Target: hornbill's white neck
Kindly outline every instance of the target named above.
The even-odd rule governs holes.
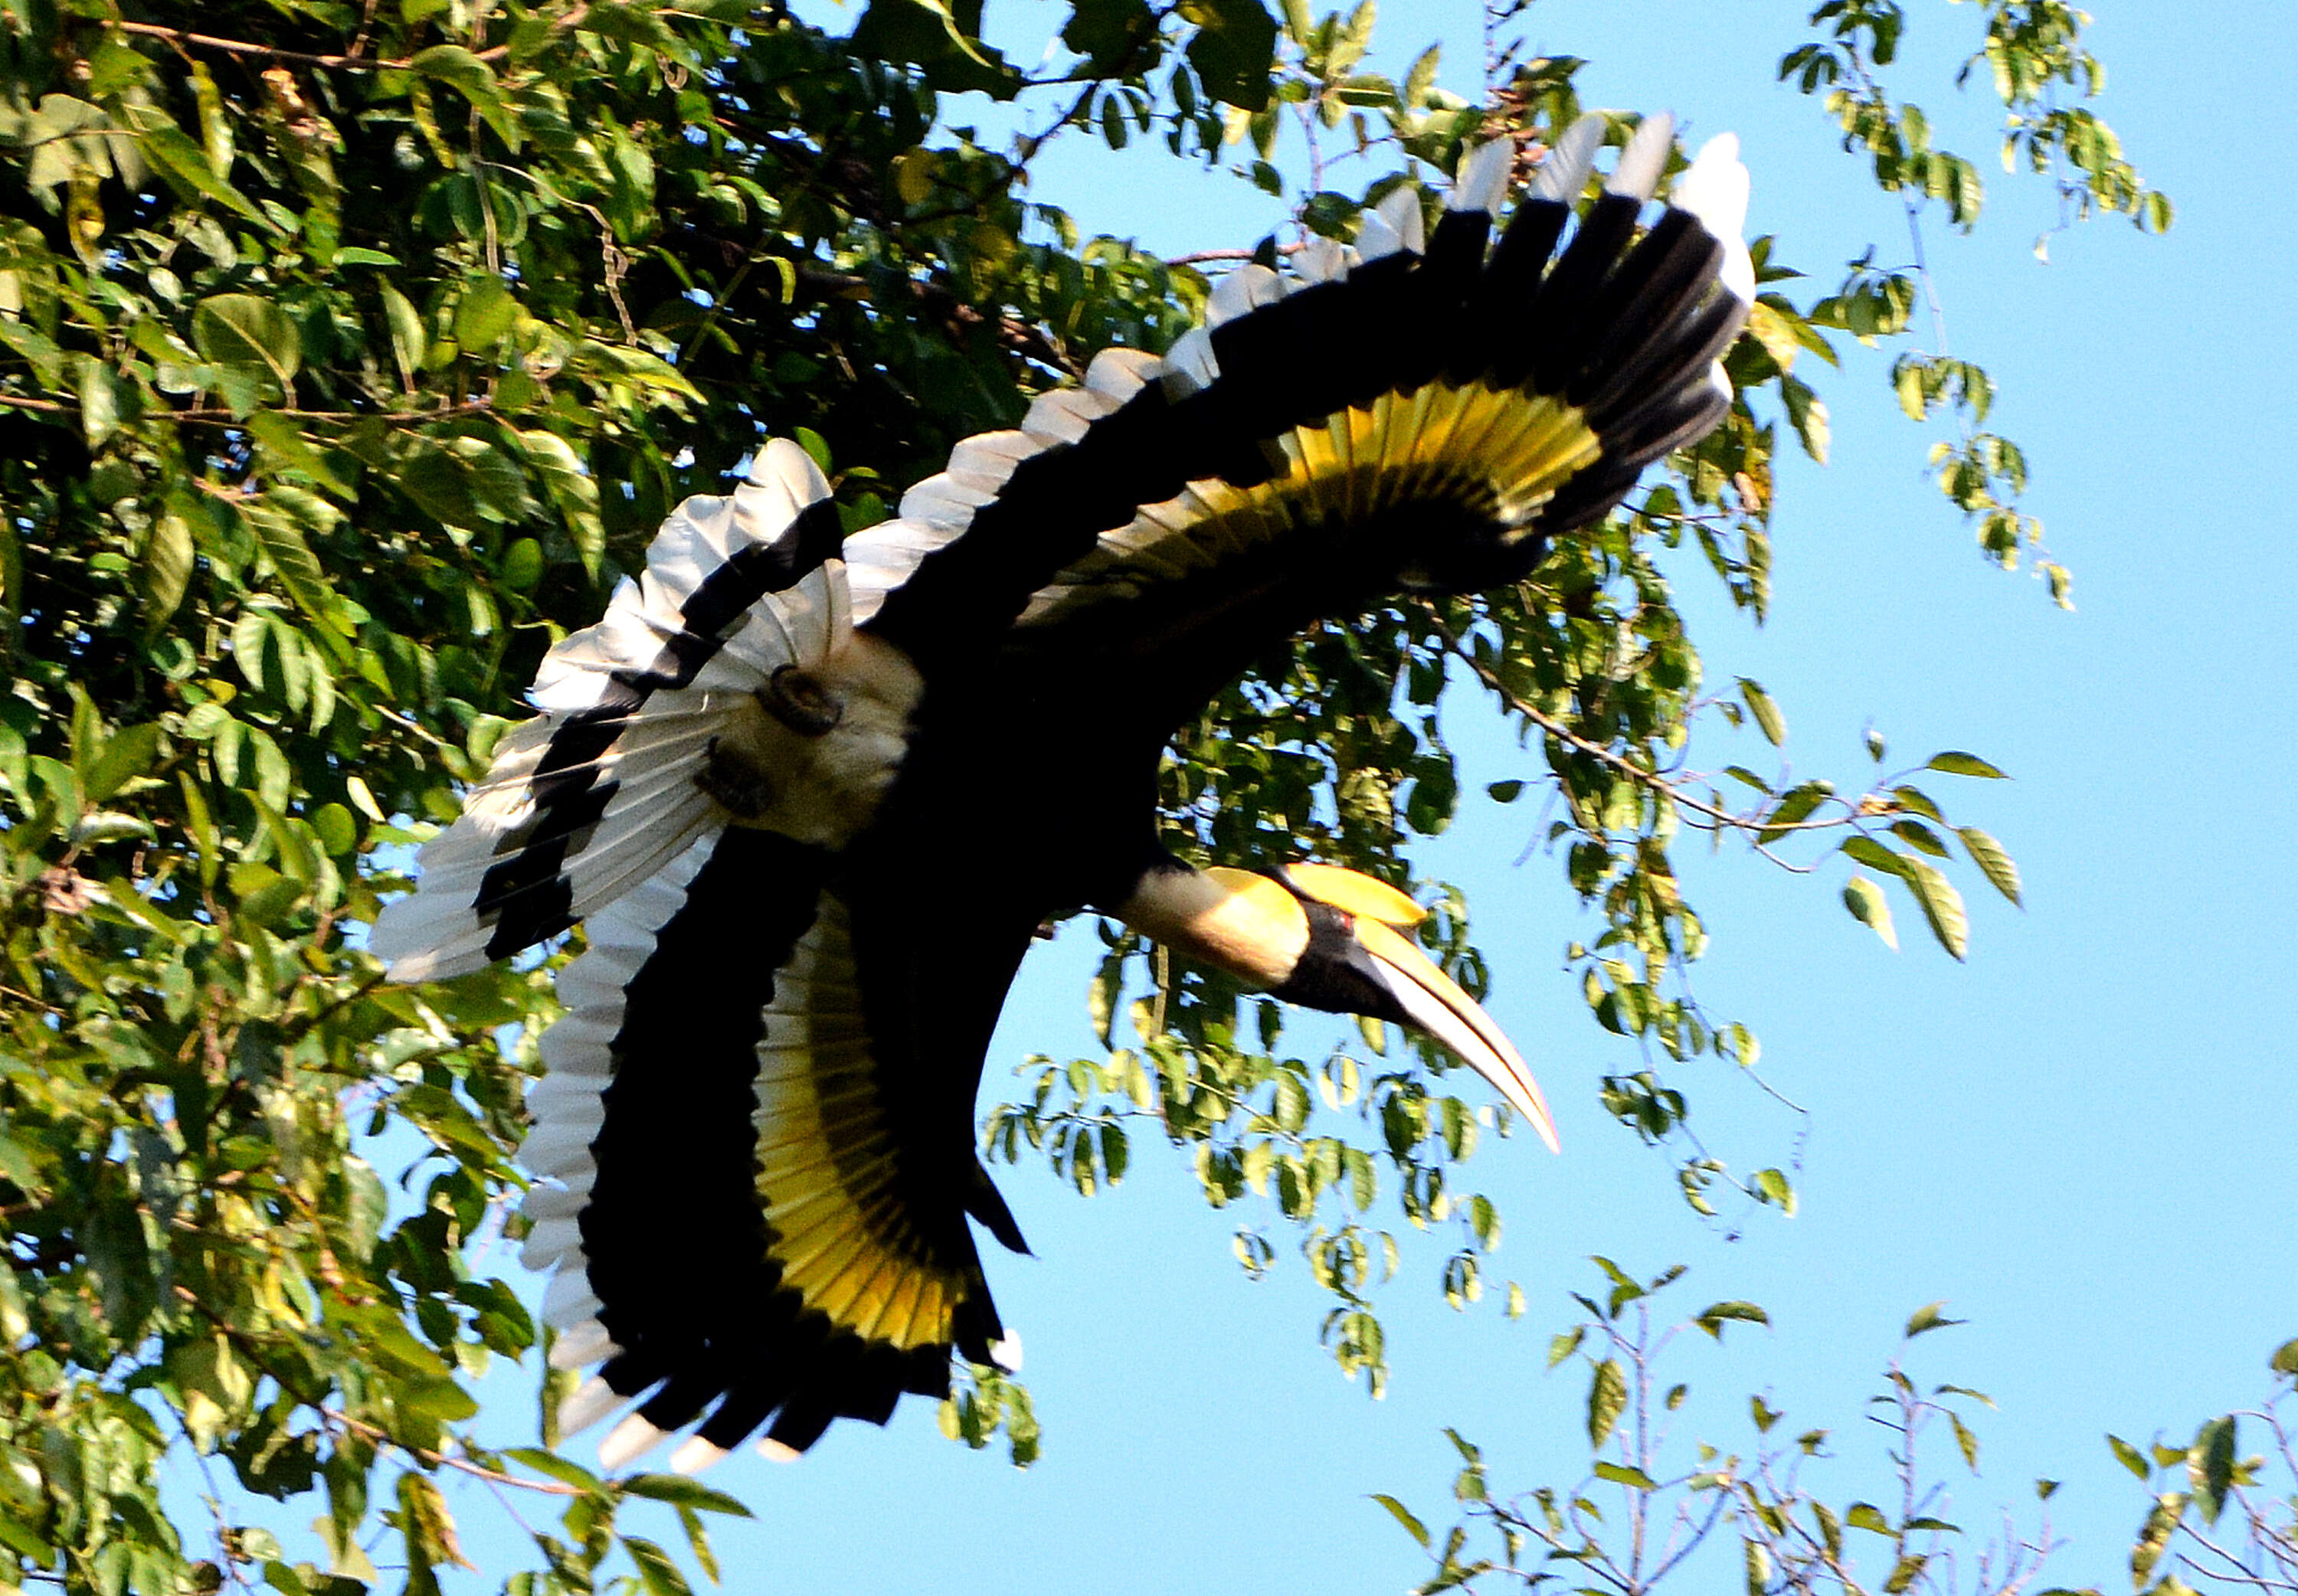
[[[1477,1071],[1526,1117],[1552,1151],[1558,1145],[1554,1125],[1539,1087],[1518,1052],[1481,1007],[1417,949],[1401,930],[1417,924],[1426,913],[1401,892],[1371,878],[1328,865],[1292,864],[1266,874],[1224,867],[1200,872],[1162,857],[1145,872],[1113,913],[1137,931],[1286,1001],[1330,1012],[1356,1013],[1403,1025],[1439,1042]]]

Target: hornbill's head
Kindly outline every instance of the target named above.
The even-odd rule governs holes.
[[[1264,873],[1226,867],[1153,872],[1120,912],[1128,923],[1170,947],[1214,965],[1281,999],[1324,1011],[1359,1014],[1399,1024],[1437,1041],[1476,1070],[1525,1116],[1552,1151],[1559,1148],[1552,1119],[1526,1063],[1488,1014],[1402,934],[1426,916],[1426,912],[1394,887],[1329,864],[1295,864]]]

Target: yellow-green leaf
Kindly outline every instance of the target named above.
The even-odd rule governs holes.
[[[2021,904],[2021,880],[2016,864],[1991,835],[1976,827],[1958,828],[1957,833],[1972,859],[1990,883],[2014,905]]]
[[[1843,890],[1843,900],[1853,916],[1873,930],[1894,952],[1898,947],[1894,923],[1881,887],[1864,877],[1855,874],[1847,882]]]

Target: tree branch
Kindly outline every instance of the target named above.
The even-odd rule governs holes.
[[[432,1466],[447,1468],[497,1485],[505,1485],[534,1493],[562,1497],[575,1497],[587,1494],[576,1487],[554,1481],[534,1480],[484,1467],[463,1458],[414,1446],[391,1436],[388,1433],[334,1409],[321,1408],[318,1410],[324,1419],[378,1445],[387,1446]]]
[[[367,60],[356,54],[312,54],[144,22],[115,21],[109,25],[127,33],[164,39],[178,44],[327,69],[370,71],[411,69],[412,59]],[[550,31],[555,34],[574,29],[588,17],[589,4],[579,4],[551,23]],[[508,56],[510,46],[506,43],[472,53],[478,60],[492,62]],[[664,11],[659,15],[691,14]]]

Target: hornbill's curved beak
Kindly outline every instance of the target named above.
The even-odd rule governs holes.
[[[1220,866],[1201,872],[1179,868],[1150,872],[1118,912],[1129,925],[1175,949],[1222,968],[1285,1000],[1330,1012],[1355,1013],[1397,1023],[1437,1041],[1484,1076],[1527,1119],[1551,1151],[1560,1150],[1552,1118],[1526,1063],[1491,1017],[1402,933],[1426,917],[1426,911],[1400,891],[1372,878],[1330,865],[1301,864],[1264,874]]]

